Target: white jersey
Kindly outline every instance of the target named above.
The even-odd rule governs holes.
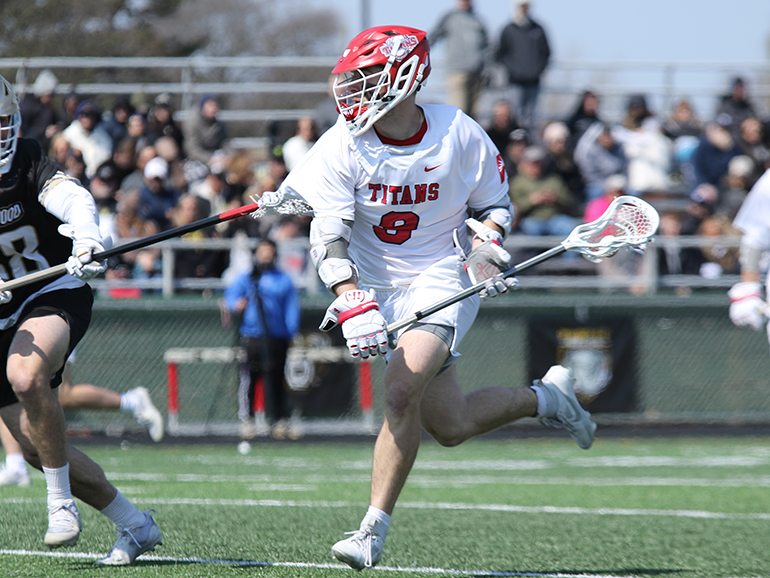
[[[733,222],[734,226],[744,232],[743,244],[754,248],[766,250],[770,249],[770,170],[767,170],[755,184],[742,204]]]
[[[494,145],[480,126],[456,107],[441,105],[421,105],[426,121],[418,135],[407,141],[395,143],[380,138],[374,129],[353,138],[341,119],[325,133],[281,185],[281,192],[290,197],[299,196],[311,205],[316,217],[334,216],[353,221],[349,252],[358,267],[363,285],[379,289],[408,285],[418,274],[439,261],[454,254],[452,231],[457,228],[461,242],[468,248],[465,220],[471,213],[493,207],[509,207],[508,184],[502,158]]]

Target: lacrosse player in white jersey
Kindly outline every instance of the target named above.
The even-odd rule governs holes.
[[[764,252],[770,250],[770,170],[767,170],[751,189],[736,215],[733,223],[743,234],[741,240],[740,253],[741,281],[733,286],[728,293],[731,301],[729,312],[730,319],[738,326],[748,326],[760,331],[766,324],[767,305],[765,300],[762,279],[761,259]],[[770,339],[770,326],[768,326],[768,336]]]
[[[397,335],[397,347],[389,352],[386,325],[485,279],[484,296],[494,296],[515,284],[515,279],[504,279],[499,273],[509,268],[509,255],[502,248],[503,235],[510,229],[513,209],[509,202],[507,179],[500,154],[478,124],[454,106],[416,104],[416,93],[430,73],[429,48],[424,31],[401,26],[384,26],[368,29],[352,39],[332,73],[337,76],[333,90],[341,116],[282,183],[275,199],[300,197],[312,206],[311,256],[321,279],[336,296],[320,327],[326,331],[339,323],[352,357],[385,356],[387,363],[384,378],[385,421],[374,448],[370,506],[357,532],[332,546],[332,556],[358,570],[379,563],[392,512],[415,459],[423,428],[444,446],[452,446],[526,416],[537,416],[550,425],[565,426],[581,448],[593,444],[595,426],[574,396],[570,372],[557,365],[532,387],[488,387],[464,396],[452,363],[458,356],[457,347],[472,324],[479,307],[479,296],[470,297],[423,319]],[[476,234],[469,239],[467,218]]]

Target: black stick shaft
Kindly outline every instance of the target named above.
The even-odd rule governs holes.
[[[479,292],[485,286],[485,282],[480,282],[470,287],[457,293],[422,310],[416,312],[406,318],[388,325],[386,329],[387,333],[391,335],[397,331],[414,323],[430,315]],[[525,261],[509,269],[502,274],[503,278],[508,278],[517,274],[524,270],[560,254],[567,250],[563,245],[559,245]]]
[[[258,203],[254,203],[215,215],[153,235],[114,247],[104,251],[98,252],[93,255],[93,260],[100,261],[122,254],[149,246],[179,236],[246,215],[258,209]],[[41,281],[58,277],[66,273],[66,267],[64,263],[39,271],[5,282],[0,286],[1,290],[9,290]]]

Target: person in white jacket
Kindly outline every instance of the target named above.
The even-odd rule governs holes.
[[[84,100],[78,106],[75,112],[75,117],[71,124],[63,130],[63,135],[73,150],[80,151],[85,165],[85,174],[89,179],[93,177],[100,166],[111,157],[113,149],[113,141],[108,132],[100,125],[101,117],[99,109],[95,102],[91,100]]]

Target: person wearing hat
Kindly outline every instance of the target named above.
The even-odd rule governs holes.
[[[585,194],[587,201],[604,195],[604,187],[606,178],[614,174],[628,174],[628,160],[625,154],[623,146],[617,137],[617,128],[601,122],[596,122],[589,127],[578,141],[574,153],[574,159],[579,168],[585,183]]]
[[[113,102],[111,112],[106,114],[102,122],[105,129],[111,136],[113,144],[113,148],[128,135],[127,125],[128,119],[135,110],[128,95],[117,95]]]
[[[584,90],[580,95],[576,104],[569,116],[565,119],[565,123],[570,133],[570,139],[567,145],[572,149],[576,148],[577,143],[589,127],[598,122],[601,122],[598,112],[599,106],[599,96],[594,92],[590,90]]]
[[[218,117],[220,109],[220,104],[217,97],[209,94],[202,97],[197,105],[193,109],[184,125],[183,130],[185,146],[185,151],[189,159],[208,165],[215,153],[225,148],[228,137],[226,126]]]
[[[573,151],[570,145],[571,134],[565,122],[555,121],[545,125],[543,132],[543,143],[547,150],[547,156],[544,162],[544,173],[554,173],[560,175],[570,191],[579,203],[585,202],[585,184],[575,161]]]
[[[572,216],[571,212],[575,209],[575,199],[569,192],[563,180],[557,174],[544,174],[543,165],[547,152],[542,146],[533,145],[526,148],[518,165],[518,174],[510,180],[509,195],[520,218],[519,228],[524,234],[537,236],[546,235],[555,235],[565,237],[579,224],[579,220]]]
[[[81,152],[86,169],[86,176],[91,179],[99,166],[111,157],[113,146],[112,138],[102,125],[100,109],[94,101],[88,99],[81,102],[75,110],[75,120],[62,132],[73,149]]]
[[[138,213],[145,220],[153,221],[160,230],[168,228],[173,211],[179,196],[177,192],[166,185],[169,174],[169,167],[167,161],[160,157],[154,157],[147,162],[144,169],[144,185],[140,190],[140,200]]]
[[[653,113],[649,110],[646,97],[642,94],[632,94],[628,100],[625,114],[621,125],[628,130],[636,130],[640,128],[645,120],[653,116]]]
[[[736,77],[731,80],[730,87],[730,92],[722,97],[714,116],[715,119],[719,119],[720,124],[729,130],[734,137],[738,137],[741,124],[745,119],[750,117],[767,118],[767,115],[761,115],[749,98],[747,84],[744,78],[740,77]]]
[[[147,134],[150,140],[154,143],[161,137],[171,137],[176,143],[180,151],[183,151],[184,138],[182,130],[173,118],[173,110],[171,102],[171,96],[167,93],[163,93],[157,97],[154,104],[150,109],[148,113]]]
[[[45,152],[49,150],[51,140],[54,134],[63,128],[63,122],[54,105],[54,97],[58,81],[55,75],[49,70],[45,69],[40,72],[32,87],[32,91],[23,95],[20,103],[21,123],[21,132],[24,137],[36,140]]]
[[[531,143],[529,135],[524,128],[519,128],[509,132],[506,144],[503,150],[503,158],[505,165],[505,169],[509,179],[518,174],[518,165],[521,159],[523,153]]]
[[[524,127],[531,131],[535,128],[536,107],[539,96],[541,78],[549,62],[551,53],[546,33],[542,26],[529,16],[530,0],[514,0],[512,21],[507,24],[501,32],[494,60],[501,62],[507,73],[509,84],[516,89],[517,97],[516,110],[520,121]]]

